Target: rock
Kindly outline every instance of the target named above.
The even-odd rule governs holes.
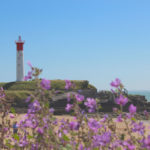
[[[112,92],[108,91],[102,91],[98,92],[93,90],[83,90],[79,92],[86,97],[84,98],[91,97],[96,98],[100,101],[98,102],[102,107],[103,108],[98,111],[100,112],[112,112],[114,107],[120,108],[119,107],[115,102],[115,96]],[[137,108],[137,111],[140,112],[145,110],[150,111],[150,103],[146,100],[145,96],[135,95],[127,95],[129,102],[123,107],[123,111],[126,111],[127,113],[130,104],[134,104]],[[63,94],[57,95],[59,96],[54,96],[53,99],[52,106],[57,109],[55,110],[62,109],[60,110],[64,111],[65,114],[65,107],[67,103],[67,94],[76,94],[78,93],[77,91],[73,92],[67,92]],[[82,107],[83,109],[83,106]]]
[[[65,109],[67,102],[67,95],[69,94],[74,95],[78,93],[85,96],[85,98],[89,97],[97,99],[99,104],[102,106],[102,109],[99,109],[100,114],[101,113],[105,113],[107,112],[112,113],[114,107],[119,107],[115,102],[115,96],[112,92],[108,91],[99,91],[98,93],[96,89],[81,89],[83,90],[73,91],[61,91],[54,95],[50,101],[51,108],[52,107],[54,107],[56,111],[54,112],[57,114],[64,114],[66,113]],[[145,110],[150,111],[150,102],[148,102],[145,97],[146,96],[134,95],[128,95],[126,94],[127,98],[128,96],[129,101],[125,106],[124,108],[123,106],[123,111],[128,111],[128,108],[131,103],[137,106],[137,111],[140,112],[144,111]],[[17,101],[13,104],[11,105],[17,108],[18,108],[19,112],[21,112],[21,108],[22,109],[24,113],[24,111],[27,107],[27,103],[15,100]],[[85,108],[85,106],[80,104],[81,108]],[[72,104],[73,100],[71,97],[71,102]]]
[[[102,110],[99,111],[111,112],[113,107],[118,107],[118,105],[116,105],[114,99],[115,101],[115,95],[109,91],[100,91],[99,93],[98,91],[97,98],[99,99],[99,103],[100,103],[102,107]],[[148,110],[149,112],[150,108],[150,103],[148,102],[147,101],[145,97],[146,96],[136,95],[125,95],[127,96],[129,101],[128,102],[123,108],[124,111],[128,111],[128,108],[130,104],[134,104],[137,108],[137,110],[138,112],[146,110]]]

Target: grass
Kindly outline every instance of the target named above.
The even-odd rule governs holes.
[[[24,81],[22,82],[12,82],[4,83],[0,83],[0,87],[3,87],[5,91],[6,90],[12,90],[10,91],[16,90],[20,90],[18,91],[22,90],[31,91],[35,90],[36,86],[36,82],[34,81]],[[75,85],[75,90],[84,89],[96,89],[93,85],[89,84],[90,83],[86,80],[74,80],[72,81]],[[61,90],[65,90],[65,81],[63,80],[51,80],[51,89]]]
[[[6,95],[6,99],[14,100],[17,99],[25,99],[33,92],[29,91],[7,91],[6,89],[5,93]]]
[[[24,100],[35,90],[37,86],[35,81],[23,81],[21,82],[12,82],[4,83],[0,83],[0,87],[3,87],[5,91],[6,95],[6,99],[9,100],[7,101],[13,104],[13,106],[23,106],[24,104]],[[85,80],[72,80],[74,81],[70,81],[75,84],[75,88],[74,90],[92,89],[96,90],[96,89],[93,85],[89,84],[89,82]],[[51,80],[51,89],[59,90],[59,93],[64,93],[66,91],[65,88],[65,81],[63,80]]]
[[[7,102],[11,104],[12,107],[17,107],[22,108],[27,107],[27,104],[25,102],[26,98],[33,92],[29,91],[22,91],[24,90],[20,91],[19,90],[15,91],[14,90],[12,91],[5,90],[7,91],[5,91]]]
[[[15,90],[13,91],[19,90],[20,91],[21,90],[32,91],[36,88],[36,84],[35,81],[25,81],[21,82],[12,82],[4,83],[0,83],[0,86],[4,88],[4,90],[8,90],[12,91]]]

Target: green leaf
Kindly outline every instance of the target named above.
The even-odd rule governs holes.
[[[67,150],[72,150],[72,146],[69,144],[66,145]]]
[[[53,135],[52,132],[51,128],[49,131],[50,136],[51,135]]]
[[[102,106],[100,105],[99,104],[98,109],[102,109]]]
[[[28,139],[32,139],[34,137],[30,135],[27,136]]]
[[[65,141],[70,141],[69,137],[65,135],[63,135],[64,142]]]
[[[19,141],[19,137],[17,133],[16,132],[13,136],[15,140]]]
[[[84,116],[83,120],[86,122],[87,122],[87,120]]]
[[[47,102],[46,104],[45,102],[45,107],[48,108],[49,108],[49,102]]]
[[[121,147],[117,147],[117,149],[115,150],[122,150]]]
[[[131,120],[136,121],[136,119],[135,118],[131,118]]]
[[[5,145],[10,148],[12,149],[14,146],[10,144],[10,142],[7,138],[6,140],[6,144]]]
[[[95,148],[92,150],[99,150],[99,148]]]
[[[67,148],[63,147],[62,150],[67,150]]]
[[[75,112],[71,112],[71,115],[74,116],[76,115]]]
[[[12,106],[10,110],[11,112],[11,113],[15,114],[16,112],[14,108]]]
[[[78,105],[83,103],[81,102],[77,102]]]
[[[95,99],[97,103],[98,102],[101,101],[97,98]]]
[[[76,136],[79,134],[76,132],[71,132],[71,135]]]
[[[61,148],[61,150],[72,150],[72,146],[69,144],[65,145],[67,146]]]
[[[8,143],[6,143],[6,146],[10,148],[11,149],[15,148],[14,147],[14,146]]]

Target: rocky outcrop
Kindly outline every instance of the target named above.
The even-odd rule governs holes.
[[[61,91],[57,92],[57,94],[53,96],[51,100],[50,101],[51,107],[54,107],[56,111],[56,114],[62,114],[66,113],[65,109],[67,102],[67,95],[70,94],[74,94],[81,93],[79,94],[84,95],[85,98],[90,97],[95,98],[99,101],[98,102],[102,107],[99,111],[100,113],[105,112],[109,112],[111,113],[114,107],[118,107],[118,105],[114,103],[115,97],[115,96],[112,92],[108,91],[99,91],[98,93],[96,89],[83,89],[85,90],[67,91]],[[140,112],[144,111],[145,110],[150,111],[150,102],[147,101],[145,97],[146,96],[134,95],[130,95],[126,94],[127,98],[128,96],[129,101],[125,106],[123,109],[124,111],[128,111],[128,108],[131,103],[137,106],[137,111]],[[18,103],[16,99],[16,102],[11,105],[18,109],[20,113],[21,112],[24,112],[27,108],[27,102],[26,104],[23,100],[22,103],[20,100]],[[84,105],[81,105],[82,108],[84,108]],[[73,99],[71,99],[71,102],[73,102]]]
[[[52,97],[52,99],[50,103],[51,107],[54,107],[56,111],[56,114],[62,114],[66,113],[65,108],[67,104],[67,101],[68,95],[74,95],[80,93],[82,96],[83,94],[85,98],[90,97],[96,98],[97,94],[97,90],[95,89],[87,89],[83,90],[73,91],[69,91],[59,94],[58,94]],[[70,102],[73,103],[73,99],[71,99]],[[82,105],[81,106],[82,108]]]
[[[97,97],[99,100],[100,105],[101,103],[102,109],[99,111],[104,112],[112,112],[112,108],[114,107],[118,107],[118,105],[116,105],[114,99],[115,101],[115,95],[109,91],[101,91],[97,93]],[[147,101],[145,97],[146,96],[136,95],[130,95],[126,94],[126,95],[128,98],[129,102],[125,105],[123,109],[124,111],[128,111],[128,108],[131,103],[135,105],[136,107],[137,105],[137,110],[138,112],[143,111],[145,110],[150,111],[150,102]]]
[[[102,91],[98,92],[95,90],[81,90],[83,91],[79,91],[81,94],[85,96],[85,98],[90,97],[96,98],[98,101],[98,102],[102,107],[100,110],[99,108],[99,112],[112,112],[114,107],[119,107],[115,102],[115,96],[112,92],[108,91]],[[128,98],[129,102],[123,107],[123,111],[128,111],[128,108],[131,103],[137,106],[137,111],[140,112],[141,112],[145,110],[150,111],[150,102],[148,102],[145,97],[146,96],[134,95],[126,95]],[[70,94],[77,94],[78,92],[78,91],[73,91],[71,92],[66,92],[66,93],[55,96],[53,98],[51,106],[52,106],[56,109],[58,113],[65,113],[65,107],[67,103],[67,95]]]

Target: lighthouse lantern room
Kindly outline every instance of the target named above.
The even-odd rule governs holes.
[[[14,42],[16,43],[17,52],[16,61],[16,81],[24,81],[24,64],[23,49],[24,41],[21,40],[21,36],[20,35],[18,41]]]

